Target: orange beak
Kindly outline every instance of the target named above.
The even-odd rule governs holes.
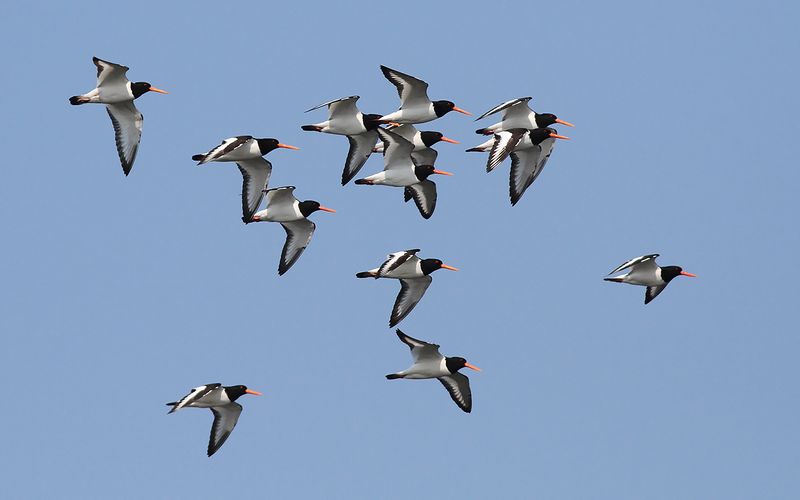
[[[295,150],[299,150],[300,148],[286,144],[278,143],[277,147],[282,148],[290,149]]]
[[[168,94],[168,92],[161,89],[156,88],[151,86],[149,89],[149,91],[164,94]]]
[[[558,134],[550,133],[550,137],[567,140],[571,139],[569,137],[563,136]]]
[[[433,172],[435,174],[445,175],[450,176],[455,175],[449,172],[443,171],[442,171],[434,169]]]
[[[465,363],[465,367],[469,368],[476,371],[482,371],[481,369],[469,363]]]
[[[680,275],[681,275],[689,277],[698,277],[694,274],[690,273],[682,271],[681,270]]]
[[[571,127],[574,127],[574,125],[568,122],[564,121],[560,119],[556,119],[555,122],[561,124]]]
[[[473,114],[456,106],[452,107],[453,111],[456,111],[463,114],[470,116]]]
[[[246,389],[245,392],[249,394],[260,396],[263,394],[260,392],[255,391],[248,389]]]
[[[453,144],[460,144],[459,141],[454,140],[443,136],[440,140],[444,142],[452,143]]]
[[[322,206],[320,206],[319,209],[320,210],[328,212],[335,213],[336,211],[336,210]]]
[[[459,269],[442,263],[441,268],[450,270],[455,271],[459,271]]]

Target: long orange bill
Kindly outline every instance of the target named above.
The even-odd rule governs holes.
[[[282,148],[290,149],[295,150],[299,150],[300,148],[286,144],[278,143],[277,147]]]
[[[471,113],[456,106],[452,107],[453,111],[456,111],[466,115],[472,116],[472,113]]]
[[[164,90],[156,88],[151,86],[149,89],[149,91],[155,92],[163,94],[168,94],[168,92]]]
[[[571,138],[564,136],[558,134],[550,133],[550,137],[567,140],[571,140],[569,139]]]
[[[574,125],[568,122],[564,121],[560,119],[556,119],[555,122],[558,123],[571,127],[574,127]]]
[[[681,275],[689,277],[698,277],[694,274],[683,271],[681,271],[680,274]]]
[[[459,271],[459,269],[442,263],[441,268],[450,270],[455,271]]]
[[[442,171],[434,169],[433,172],[434,174],[438,174],[450,176],[455,175],[449,172],[443,171]]]
[[[336,210],[322,206],[320,206],[319,209],[320,210],[328,212],[335,213],[336,211]]]
[[[453,144],[460,144],[459,141],[454,140],[443,136],[440,140],[444,142],[452,143]]]
[[[469,363],[465,363],[465,367],[469,368],[476,371],[482,371],[481,369]]]
[[[261,396],[262,394],[263,393],[255,391],[248,389],[246,389],[245,392],[249,394]]]

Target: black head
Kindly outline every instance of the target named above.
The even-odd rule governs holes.
[[[420,138],[423,143],[426,147],[430,147],[435,144],[441,141],[443,137],[444,137],[442,133],[434,131],[424,131],[420,133]]]
[[[441,100],[437,101],[433,101],[433,105],[434,111],[437,117],[441,117],[453,110],[456,106],[453,102],[445,100]]]
[[[415,167],[415,176],[421,181],[426,180],[428,176],[434,173],[435,168],[431,165],[421,165]]]
[[[661,268],[661,276],[662,280],[668,283],[670,281],[683,272],[682,268],[678,266],[665,266]]]
[[[131,90],[135,99],[146,93],[150,91],[151,84],[147,82],[132,82],[131,85]]]
[[[280,144],[278,140],[273,138],[264,138],[262,139],[256,139],[260,151],[262,155],[264,155],[278,148]]]
[[[312,200],[306,200],[299,203],[299,209],[302,215],[306,217],[315,212],[320,210],[333,213],[336,211],[332,209],[322,206],[319,202]]]
[[[380,125],[382,124],[377,121],[381,118],[381,115],[375,114],[362,114],[362,120],[364,127],[368,130],[374,130]]]
[[[465,367],[467,363],[466,359],[459,357],[447,357],[445,358],[447,370],[451,373],[455,373],[459,370]]]
[[[243,385],[236,385],[234,386],[229,386],[224,388],[227,395],[230,401],[234,401],[246,393],[247,387]]]
[[[443,264],[442,260],[436,259],[421,259],[421,269],[424,275],[428,275],[437,270],[442,268]]]
[[[544,114],[535,113],[536,120],[536,124],[541,128],[548,127],[551,125],[556,123],[557,116],[551,113],[542,113]]]
[[[557,131],[555,129],[548,127],[543,128],[537,128],[529,131],[529,135],[532,143],[536,145],[540,144],[544,140],[550,137],[550,134],[557,134]]]

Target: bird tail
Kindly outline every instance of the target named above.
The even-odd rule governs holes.
[[[371,185],[372,183],[373,182],[366,179],[358,179],[354,181],[355,184],[362,185]]]
[[[487,135],[492,135],[495,133],[493,132],[487,128],[476,129],[476,134]]]
[[[619,277],[613,277],[609,278],[604,278],[605,281],[615,282],[619,283],[623,282],[623,278]]]
[[[206,155],[202,154],[197,154],[192,156],[192,160],[195,161],[202,162],[205,158]]]
[[[467,149],[466,152],[484,152],[485,150],[479,147],[472,147],[474,148]]]
[[[391,380],[402,378],[404,376],[396,373],[392,373],[394,374],[390,374],[386,375],[386,379]]]
[[[70,104],[74,105],[78,105],[83,104],[90,102],[90,99],[82,96],[73,96],[69,98],[69,100]]]
[[[176,405],[177,407],[178,402],[169,402],[171,403],[166,403],[167,406],[172,406],[172,407],[168,413],[168,414],[174,412],[175,410]]]
[[[310,131],[321,132],[321,127],[319,127],[315,125],[304,125],[300,127],[302,128],[301,129],[305,131]]]
[[[366,271],[364,272],[360,272],[356,274],[357,279],[358,278],[372,278],[377,277],[377,273],[376,273],[372,271]]]

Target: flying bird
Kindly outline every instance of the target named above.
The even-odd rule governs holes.
[[[298,150],[295,146],[280,143],[277,139],[269,138],[258,139],[247,135],[233,137],[226,139],[218,146],[203,154],[192,155],[192,159],[200,165],[210,162],[236,162],[243,177],[242,198],[243,221],[247,223],[251,221],[262,200],[272,172],[272,164],[262,156],[278,148]]]
[[[401,101],[399,110],[381,117],[379,122],[384,123],[394,122],[402,124],[412,124],[428,122],[440,117],[451,111],[456,111],[468,115],[472,114],[456,106],[453,102],[446,100],[431,101],[427,94],[428,84],[420,79],[381,65],[381,70],[386,78],[396,87]]]
[[[396,329],[397,337],[410,348],[414,362],[411,367],[403,371],[386,375],[388,380],[401,379],[428,379],[435,378],[439,380],[446,389],[457,406],[465,412],[470,413],[472,408],[472,398],[468,377],[458,372],[465,367],[480,372],[480,368],[470,364],[463,357],[446,357],[439,353],[439,345],[426,342],[411,337]]]
[[[261,395],[261,393],[250,389],[243,385],[229,386],[222,387],[220,383],[214,383],[199,386],[193,389],[179,401],[167,403],[167,406],[172,406],[168,413],[169,414],[186,407],[209,408],[214,415],[214,419],[211,430],[207,453],[210,458],[226,441],[236,425],[243,408],[236,400],[244,394]]]
[[[458,272],[458,269],[445,264],[440,259],[420,259],[415,255],[421,249],[411,249],[389,254],[387,260],[379,267],[368,271],[356,273],[357,278],[385,278],[400,279],[401,288],[393,307],[390,318],[389,326],[393,327],[405,318],[414,308],[422,297],[432,281],[431,273],[439,269],[446,269]]]
[[[278,271],[280,276],[287,272],[298,259],[310,242],[316,226],[313,222],[308,219],[309,215],[319,210],[333,213],[335,210],[322,206],[319,202],[311,200],[300,201],[294,195],[294,185],[266,190],[267,204],[265,209],[255,213],[251,221],[279,222],[286,232],[286,240],[283,247]]]
[[[494,142],[487,163],[487,172],[490,172],[511,154],[512,160],[509,183],[509,193],[512,206],[516,204],[530,185],[534,182],[543,169],[552,152],[556,139],[568,140],[569,138],[558,134],[553,128],[540,128],[532,130],[520,129],[512,129],[494,134]]]
[[[413,144],[414,148],[411,154],[411,158],[415,165],[434,165],[439,153],[431,147],[440,141],[455,144],[459,144],[459,142],[444,136],[441,132],[435,131],[420,131],[410,124],[406,124],[393,127],[389,127],[388,130],[402,137]],[[377,144],[373,150],[375,152],[383,152],[384,148],[382,141]]]
[[[660,254],[651,254],[634,258],[624,263],[608,274],[615,274],[630,267],[630,271],[627,274],[616,277],[604,278],[605,281],[638,285],[647,287],[645,295],[645,304],[647,304],[659,295],[669,283],[671,280],[680,275],[690,277],[696,277],[696,275],[686,272],[680,266],[667,266],[661,267],[656,264],[655,260]]]
[[[342,175],[342,185],[346,185],[360,170],[371,154],[378,139],[375,129],[379,126],[380,115],[374,114],[363,114],[357,107],[356,102],[360,96],[349,96],[324,103],[307,110],[309,112],[327,106],[329,115],[328,120],[320,123],[302,126],[302,130],[347,136],[350,146]]]
[[[528,103],[532,98],[530,97],[524,97],[507,101],[496,106],[477,118],[476,121],[502,111],[502,121],[488,127],[476,130],[476,134],[491,135],[497,132],[517,128],[527,129],[544,128],[556,123],[562,124],[567,126],[574,127],[571,123],[559,119],[556,115],[549,113],[539,114],[529,108]]]
[[[73,105],[92,103],[106,104],[106,108],[114,128],[117,152],[125,175],[129,174],[134,163],[140,142],[143,123],[143,116],[134,105],[134,100],[147,92],[168,93],[145,82],[131,82],[127,79],[126,74],[128,67],[106,61],[93,56],[93,62],[97,68],[97,85],[95,89],[82,95],[70,97],[69,102]]]
[[[365,178],[356,180],[354,184],[367,185],[384,185],[396,187],[404,187],[404,200],[408,201],[413,198],[421,215],[427,220],[431,217],[435,209],[437,197],[436,184],[427,178],[432,174],[453,175],[448,172],[437,170],[431,165],[416,165],[411,156],[414,148],[413,144],[395,133],[379,128],[377,131],[384,144],[384,170]]]

